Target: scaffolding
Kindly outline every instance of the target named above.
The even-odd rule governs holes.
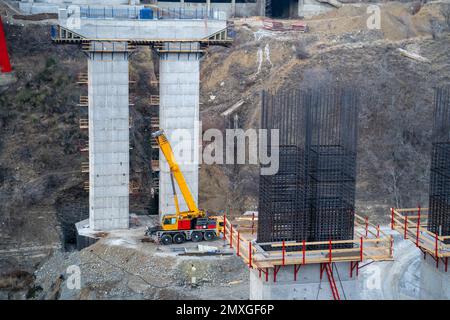
[[[429,231],[440,236],[450,236],[450,87],[445,88],[438,88],[435,93],[434,108],[434,122],[432,138],[432,153],[431,160],[429,206],[429,219],[427,227]],[[446,239],[445,242],[450,244],[450,239]]]
[[[277,274],[280,267],[294,265],[294,281],[297,280],[297,273],[302,265],[311,264],[320,264],[322,272],[333,263],[340,262],[350,262],[350,277],[359,272],[361,262],[366,260],[377,261],[388,261],[393,259],[393,237],[384,233],[378,225],[374,225],[366,218],[355,214],[354,227],[354,234],[350,240],[306,241],[281,241],[264,243],[256,242],[255,232],[259,234],[259,230],[255,230],[255,217],[238,217],[233,219],[223,215],[224,225],[223,238],[242,260],[251,268],[259,270],[260,274],[264,273],[267,281],[271,272],[275,283]],[[257,226],[261,225],[258,220]]]
[[[429,208],[407,208],[401,209],[391,208],[391,229],[399,232],[405,240],[411,240],[423,253],[425,259],[428,254],[436,261],[436,266],[438,269],[440,260],[444,265],[444,269],[446,273],[448,270],[448,259],[450,256],[450,243],[449,245],[450,235],[442,236],[429,230],[430,216]]]
[[[356,158],[358,94],[356,90],[339,88],[335,89],[322,88],[313,90],[296,90],[274,94],[263,91],[261,128],[266,130],[279,129],[279,171],[271,176],[260,175],[258,242],[295,241],[313,241],[346,240],[352,239],[354,230],[354,210],[356,175]],[[335,243],[337,248],[352,244]]]

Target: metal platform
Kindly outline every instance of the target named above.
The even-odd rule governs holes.
[[[393,260],[393,238],[380,230],[380,227],[369,223],[368,219],[355,214],[354,233],[354,239],[348,240],[306,241],[289,241],[258,243],[255,236],[255,230],[251,226],[253,222],[251,218],[238,218],[231,221],[224,216],[225,225],[224,234],[224,238],[229,244],[250,268],[262,269],[267,268],[276,268],[281,266],[292,265],[315,264],[339,262],[351,262],[353,267],[357,269],[360,262],[365,260],[380,261]],[[336,248],[338,245],[345,245],[345,248]],[[273,248],[270,250],[266,250],[262,247],[269,247]],[[325,246],[325,249],[313,249]]]
[[[80,44],[84,42],[97,41],[102,41],[106,42],[111,41],[121,41],[129,43],[131,45],[148,45],[155,46],[157,49],[165,43],[200,43],[203,52],[210,45],[219,45],[226,46],[230,45],[233,41],[228,35],[227,28],[220,29],[212,32],[204,37],[196,38],[170,38],[169,36],[166,38],[156,36],[157,29],[143,36],[135,37],[131,34],[127,36],[119,35],[113,38],[107,37],[98,37],[91,34],[83,34],[82,29],[75,31],[60,25],[53,25],[51,28],[51,38],[54,43],[65,44]]]
[[[439,261],[443,261],[446,272],[448,269],[448,259],[450,256],[450,244],[446,243],[450,239],[450,235],[445,236],[441,236],[436,233],[429,231],[429,223],[430,219],[429,212],[429,208],[421,208],[405,208],[401,209],[391,208],[390,216],[391,220],[391,228],[399,232],[403,237],[405,239],[412,241],[424,254],[424,256],[429,255],[435,259],[437,268],[439,265]]]

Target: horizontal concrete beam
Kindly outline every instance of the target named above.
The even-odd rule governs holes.
[[[207,21],[203,20],[133,20],[107,19],[80,19],[79,24],[69,19],[59,19],[60,26],[69,30],[81,36],[82,38],[92,40],[106,40],[127,41],[131,40],[150,41],[172,41],[176,40],[181,41],[201,41],[216,33],[226,29],[226,21],[218,20]]]

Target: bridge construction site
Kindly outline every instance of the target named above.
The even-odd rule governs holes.
[[[19,9],[31,16],[45,12],[54,16],[48,28],[52,48],[71,51],[75,56],[81,52],[87,69],[77,74],[76,108],[80,110],[75,141],[81,169],[75,168],[82,181],[75,186],[84,194],[85,211],[70,223],[76,242],[73,254],[63,253],[63,246],[58,246],[38,268],[34,276],[44,298],[79,299],[102,299],[116,291],[115,298],[174,299],[311,300],[428,299],[450,299],[450,85],[441,77],[429,91],[433,94],[420,109],[432,110],[432,126],[419,124],[425,134],[414,132],[398,112],[391,121],[381,114],[402,99],[395,90],[380,94],[367,79],[376,72],[369,69],[367,78],[339,80],[343,69],[333,74],[326,72],[330,65],[355,63],[355,59],[336,61],[339,51],[310,68],[305,65],[319,55],[326,55],[338,26],[324,28],[321,22],[329,12],[347,12],[359,7],[337,1],[284,1],[285,7],[273,1],[235,2],[225,3],[207,0],[204,5],[157,1],[147,4],[131,1],[106,5],[100,1],[91,4],[69,5],[57,2],[21,2]],[[51,279],[54,265],[89,264],[96,266],[86,271],[82,285],[91,288],[90,294],[65,289],[63,275],[57,289]],[[375,154],[383,152],[383,144],[396,139],[411,141],[411,149],[423,147],[428,156],[401,165],[403,152],[386,152],[385,166],[377,163]],[[419,52],[411,39],[402,51],[389,52],[389,57],[405,68],[418,64],[424,69],[434,62],[422,56],[433,52],[434,46]],[[383,170],[389,172],[380,178],[393,198],[371,199],[377,187],[360,177],[375,176]],[[332,50],[364,50],[364,41],[378,50],[377,33],[370,30],[362,41],[352,41]],[[12,52],[12,71],[6,47],[0,42],[1,72],[14,72],[16,46]],[[138,163],[145,163],[147,175],[131,175],[134,149],[145,155]],[[430,183],[418,191],[402,198],[401,192],[411,180]],[[145,192],[148,197],[144,213],[130,209],[133,199]],[[136,143],[132,131],[136,122],[144,122],[143,145]],[[108,279],[104,295],[94,290],[97,273]],[[406,129],[381,141],[377,138],[391,133],[390,129],[403,121]],[[151,57],[152,73],[141,70],[142,57]],[[372,128],[377,116],[388,124],[389,129]],[[430,169],[416,178],[414,165],[424,164]],[[386,103],[371,115],[370,103]],[[72,197],[54,203],[65,210]],[[257,163],[236,163],[243,153],[244,162],[255,156]],[[116,280],[114,272],[119,268],[126,275]],[[408,85],[402,95],[413,94],[415,88]],[[145,116],[132,110],[141,108],[145,99]],[[377,151],[365,152],[366,147],[379,144]],[[204,155],[211,150],[209,155],[217,161],[209,164]],[[314,43],[314,54],[307,53],[308,43]],[[251,51],[246,44],[255,41],[257,49]],[[395,39],[388,43],[393,47],[402,41]],[[425,41],[438,41],[434,33]],[[217,158],[226,154],[226,161],[219,163]],[[292,62],[282,62],[291,55],[296,59]],[[392,166],[405,168],[400,175]],[[222,145],[219,140],[226,133],[227,140]],[[255,67],[250,71],[244,67],[246,63]],[[345,33],[340,40],[355,35]],[[266,15],[257,21],[253,15]]]

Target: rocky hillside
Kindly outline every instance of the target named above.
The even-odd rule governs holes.
[[[366,7],[345,7],[309,21],[311,32],[304,34],[289,32],[270,32],[261,30],[261,22],[257,19],[248,19],[236,21],[239,31],[236,41],[231,48],[214,48],[202,65],[202,93],[204,129],[214,125],[226,127],[237,115],[241,126],[246,129],[258,127],[260,115],[260,91],[313,87],[319,85],[359,86],[362,96],[359,124],[358,172],[357,181],[357,203],[360,214],[374,216],[375,220],[383,221],[389,207],[427,205],[428,182],[431,146],[430,141],[433,93],[433,87],[450,84],[450,35],[439,5],[429,3],[413,15],[408,4],[391,3],[381,6],[381,30],[368,30],[365,26],[367,18]],[[208,186],[200,193],[203,207],[219,209],[226,205],[237,213],[255,208],[257,204],[257,189],[258,169],[253,166],[242,166],[235,168],[224,166],[203,166],[201,176],[201,186]],[[227,120],[216,116],[240,100],[245,102]],[[416,61],[401,55],[399,48],[419,54],[428,59],[429,63]]]
[[[0,251],[0,270],[5,273],[18,269],[34,271],[34,263],[40,262],[54,247],[66,247],[74,242],[74,223],[88,217],[88,195],[82,186],[88,177],[81,173],[81,163],[88,158],[79,151],[87,139],[87,133],[80,130],[79,119],[87,116],[87,108],[78,106],[80,95],[86,95],[86,88],[77,84],[78,74],[87,71],[86,57],[77,46],[59,46],[51,43],[49,26],[29,25],[23,26],[6,26],[7,41],[14,71],[12,80],[0,87]],[[157,89],[150,86],[150,80],[154,78],[154,63],[150,49],[143,49],[133,54],[129,77],[135,82],[130,92],[135,105],[130,111],[132,121],[131,138],[131,179],[140,183],[140,194],[130,200],[132,212],[148,214],[154,206],[154,200],[150,194],[151,183],[150,160],[151,155],[149,126],[151,110],[148,97]]]

